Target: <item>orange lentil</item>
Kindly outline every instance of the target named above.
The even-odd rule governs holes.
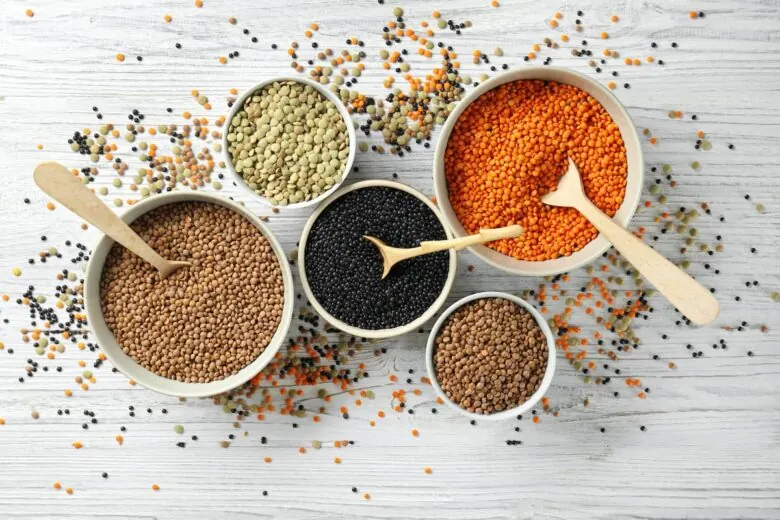
[[[495,8],[499,7],[499,5],[500,5],[498,0],[492,0],[491,2],[491,6]]]
[[[641,60],[637,58],[634,58],[632,64],[635,66],[640,66],[641,64]]]
[[[568,42],[569,40],[569,36],[566,34],[562,34],[560,38],[562,42]]]
[[[306,449],[303,447],[299,447],[298,451],[300,454],[304,454],[306,453]]]
[[[164,17],[164,19],[166,23],[170,23],[172,20],[172,16],[170,14],[166,14]]]
[[[228,60],[227,59],[226,57],[222,56],[223,57],[219,57],[219,63],[222,64],[226,64]]]
[[[272,462],[272,458],[270,457],[265,457],[264,460],[265,463],[270,463]]]
[[[124,445],[123,444],[124,439],[122,435],[117,435],[115,438],[116,442],[120,445]]]
[[[557,12],[554,14],[554,18],[559,20],[562,19],[563,16],[561,12]]]
[[[72,447],[76,449],[80,449],[83,448],[83,444],[80,442],[77,441],[72,443]]]
[[[120,62],[126,61],[125,60],[125,55],[121,53],[117,53],[116,56],[116,60]]]
[[[415,429],[414,428],[411,432],[412,436],[417,437],[419,437],[419,431]]]
[[[334,458],[334,463],[337,464],[341,464],[342,460],[341,458],[337,457]]]
[[[619,21],[619,17],[617,15],[613,15],[610,17],[610,21],[613,23],[617,23]]]
[[[67,488],[65,489],[67,490],[65,490],[67,494],[72,495],[73,493],[73,489],[69,487]]]
[[[428,467],[424,468],[425,475],[426,474],[430,474],[432,473],[432,469],[429,467]]]
[[[28,8],[25,12],[26,16],[31,17],[35,16],[33,10],[29,9]]]
[[[655,60],[653,56],[648,56],[647,55],[646,60],[648,63],[653,63]]]
[[[566,168],[566,157],[570,155],[578,166],[588,198],[611,217],[622,204],[625,193],[627,165],[625,147],[617,126],[603,107],[585,92],[575,87],[554,82],[532,80],[507,83],[487,92],[467,107],[454,126],[445,154],[445,170],[452,207],[467,232],[476,233],[479,229],[521,224],[525,231],[521,237],[492,242],[489,247],[501,253],[523,260],[540,261],[569,255],[581,249],[597,236],[597,231],[575,210],[568,208],[553,208],[541,203],[541,196],[554,188]]]
[[[607,32],[603,32],[600,34],[600,38],[603,39],[607,39],[609,38],[609,34]]]
[[[690,11],[689,14],[689,18],[692,19],[697,19],[698,17],[698,15],[696,11]]]
[[[533,419],[532,419],[534,423],[538,424],[540,421],[540,417],[538,416],[534,416]]]
[[[371,495],[369,493],[365,493],[364,495],[364,499],[366,500],[370,500],[371,499]],[[495,3],[496,0],[494,0]]]
[[[56,480],[53,484],[53,488],[57,490],[60,490],[62,487],[61,483],[57,481]]]
[[[552,18],[549,22],[550,27],[554,28],[558,27],[559,24],[557,20],[553,19]]]
[[[194,0],[194,5],[199,8],[203,7],[203,1],[201,0]]]
[[[158,491],[160,490],[160,486],[158,484],[154,484],[153,483],[152,488],[154,491]]]

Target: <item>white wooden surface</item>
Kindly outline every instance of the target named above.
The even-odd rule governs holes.
[[[780,309],[769,292],[780,290],[780,3],[762,0],[558,2],[552,0],[503,0],[494,10],[487,0],[409,1],[403,5],[409,20],[429,19],[432,10],[475,24],[460,37],[448,36],[471,71],[470,50],[502,47],[511,66],[523,66],[522,57],[534,42],[556,35],[544,23],[557,9],[565,13],[562,28],[577,41],[572,27],[577,8],[584,11],[585,35],[597,55],[605,46],[598,33],[610,31],[609,46],[626,56],[654,55],[666,66],[627,67],[621,64],[618,92],[639,128],[649,128],[660,140],[645,148],[647,166],[669,162],[680,185],[669,193],[669,208],[710,202],[714,216],[700,219],[695,226],[711,242],[721,233],[725,251],[707,260],[698,253],[690,272],[717,289],[723,308],[718,326],[749,322],[749,331],[676,328],[674,311],[656,298],[652,318],[639,325],[643,348],[614,366],[653,390],[645,401],[633,397],[617,376],[609,386],[590,385],[562,361],[549,395],[561,416],[547,416],[537,425],[524,421],[474,426],[440,406],[432,415],[433,390],[424,385],[415,416],[390,413],[390,372],[423,374],[423,334],[387,342],[388,354],[375,358],[368,351],[356,358],[367,363],[376,395],[345,422],[336,412],[293,430],[292,420],[270,413],[267,421],[245,420],[243,431],[208,400],[181,403],[130,385],[106,367],[97,372],[99,383],[67,400],[62,389],[74,386],[78,359],[94,359],[73,349],[62,357],[63,372],[37,375],[20,385],[30,346],[21,344],[19,328],[29,325],[25,310],[12,303],[29,283],[52,291],[57,264],[27,268],[26,259],[42,248],[39,235],[48,234],[50,246],[80,236],[90,246],[98,237],[61,209],[50,213],[32,183],[32,167],[45,158],[86,166],[65,142],[77,128],[98,127],[91,106],[99,106],[107,121],[121,123],[135,107],[147,114],[147,124],[183,121],[164,112],[166,107],[200,113],[188,92],[196,87],[223,111],[231,86],[241,89],[272,75],[288,74],[288,56],[269,48],[296,40],[312,20],[320,24],[319,45],[340,48],[345,37],[360,36],[372,60],[359,85],[364,92],[382,94],[377,55],[381,27],[390,18],[393,4],[379,5],[374,0],[207,1],[197,10],[189,0],[3,0],[0,6],[0,293],[9,293],[13,301],[0,305],[0,340],[15,353],[0,352],[0,518],[780,518]],[[401,180],[430,193],[431,150],[412,153],[403,159],[364,153],[358,157],[359,178],[390,178],[395,171]],[[537,280],[509,278],[463,254],[453,299],[477,290],[535,288]],[[291,249],[307,211],[272,216],[271,227]],[[567,45],[551,53],[555,64],[592,74],[585,60],[573,58]],[[662,234],[655,247],[678,260],[679,237]],[[693,148],[697,129],[710,135],[713,150],[697,153]],[[658,235],[653,211],[642,212],[635,221]],[[81,429],[82,411],[89,408],[100,419],[88,432]],[[323,449],[299,455],[297,447],[321,440]],[[367,424],[378,408],[389,412],[375,429]],[[216,57],[239,49],[241,57],[221,66]],[[340,450],[331,447],[334,439],[353,439],[356,445]],[[569,284],[575,290],[589,277],[580,269]],[[52,489],[54,480],[74,489],[72,497]],[[693,360],[684,344],[692,343],[706,355]],[[113,441],[120,425],[127,425],[124,446]],[[218,445],[230,432],[237,435],[229,450]],[[685,120],[669,120],[668,110],[684,110]],[[706,18],[689,20],[687,10],[705,10]],[[712,351],[711,344],[726,338],[730,349]],[[253,45],[240,29],[247,27],[261,40]],[[173,424],[184,424],[186,440],[173,433]],[[720,277],[700,266],[705,261],[720,269]],[[189,440],[194,433],[200,441],[176,448],[176,441]],[[55,415],[58,408],[70,407],[70,418]],[[11,277],[12,266],[22,266],[23,277]],[[522,439],[523,446],[505,446],[506,439]],[[136,405],[137,418],[127,417],[127,405]],[[113,58],[118,51],[129,58],[122,65]],[[691,171],[690,161],[701,161],[701,171]],[[759,279],[761,286],[746,288],[745,281]],[[756,201],[767,206],[760,216],[754,209]],[[70,444],[79,439],[86,447],[77,451]],[[611,25],[609,15],[620,15],[620,23]]]

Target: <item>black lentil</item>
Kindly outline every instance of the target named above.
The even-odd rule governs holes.
[[[306,274],[313,293],[323,307],[336,318],[352,326],[372,330],[398,327],[412,322],[426,311],[440,295],[448,275],[449,252],[440,252],[411,259],[396,265],[385,279],[381,279],[382,267],[381,257],[375,246],[364,239],[364,235],[374,236],[395,247],[415,247],[423,240],[439,240],[447,238],[444,229],[430,208],[411,194],[398,189],[386,187],[369,187],[350,192],[333,202],[315,221],[305,247]]]

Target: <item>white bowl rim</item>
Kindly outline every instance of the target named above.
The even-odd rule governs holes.
[[[378,339],[399,336],[417,329],[433,317],[445,302],[453,285],[457,266],[457,253],[453,250],[448,250],[450,255],[448,275],[444,286],[440,294],[431,306],[420,316],[410,323],[395,328],[371,330],[363,329],[349,325],[338,319],[324,309],[315,297],[309,285],[305,270],[305,247],[309,234],[314,223],[321,213],[333,202],[347,193],[360,189],[375,187],[386,187],[400,190],[410,194],[422,201],[432,210],[445,232],[447,238],[452,238],[451,232],[443,219],[439,210],[433,202],[418,190],[400,182],[374,179],[356,182],[342,189],[338,193],[324,201],[309,217],[303,228],[298,249],[298,268],[301,285],[308,300],[322,319],[331,325],[353,336]]]
[[[450,206],[444,166],[444,157],[451,132],[460,116],[466,108],[484,93],[506,83],[521,80],[542,80],[570,84],[569,81],[579,81],[588,86],[574,85],[595,98],[607,111],[617,124],[626,147],[627,168],[626,196],[613,220],[626,227],[637,210],[640,202],[644,180],[644,159],[640,140],[634,123],[624,106],[614,94],[596,80],[572,69],[550,66],[526,66],[519,69],[503,72],[482,83],[463,97],[448,116],[438,138],[434,155],[433,174],[434,191],[443,216],[457,238],[466,235],[464,228]],[[569,256],[543,261],[527,261],[515,259],[492,250],[483,245],[472,246],[468,248],[484,262],[505,272],[517,275],[534,276],[551,276],[571,271],[593,262],[612,245],[601,233],[583,248]],[[618,124],[616,115],[625,120],[625,125]],[[614,107],[608,108],[605,103],[605,99]],[[635,149],[635,154],[630,154],[629,148]]]
[[[142,366],[122,351],[113,334],[105,323],[99,297],[100,282],[106,257],[115,241],[104,234],[94,249],[87,266],[84,293],[86,311],[90,328],[95,340],[112,364],[126,376],[144,387],[164,394],[182,397],[205,397],[229,391],[243,384],[259,373],[272,361],[286,339],[295,306],[293,278],[289,262],[280,243],[268,227],[256,216],[243,206],[224,197],[199,191],[175,191],[151,197],[135,204],[119,217],[129,224],[145,213],[167,204],[189,201],[198,201],[216,204],[237,212],[257,227],[270,243],[280,265],[284,289],[284,305],[279,325],[273,337],[260,356],[236,373],[228,377],[208,383],[186,383],[159,376]]]
[[[538,403],[548,390],[552,382],[556,366],[556,350],[555,341],[548,323],[539,311],[526,301],[512,294],[496,291],[488,291],[471,294],[454,303],[441,314],[435,323],[429,335],[426,347],[426,367],[431,384],[438,395],[450,408],[467,417],[478,420],[503,420],[515,417],[526,412]],[[548,360],[543,379],[538,389],[530,398],[520,405],[514,408],[491,414],[479,414],[467,411],[451,400],[441,388],[437,379],[433,362],[433,357],[435,349],[435,340],[441,327],[451,314],[464,305],[474,301],[488,298],[502,298],[513,302],[528,310],[536,320],[545,335],[548,349]]]
[[[281,76],[262,81],[242,93],[229,110],[222,135],[222,145],[226,168],[240,189],[266,206],[274,208],[285,209],[303,208],[315,205],[335,192],[343,183],[351,172],[357,151],[357,136],[351,115],[341,99],[334,93],[320,84],[304,77]],[[245,100],[256,91],[276,82],[283,82],[292,81],[313,87],[337,107],[346,125],[350,142],[348,158],[341,180],[326,191],[307,201],[284,205],[273,204],[265,197],[252,190],[240,174],[235,171],[228,148],[229,143],[227,137],[232,119],[243,106]]]

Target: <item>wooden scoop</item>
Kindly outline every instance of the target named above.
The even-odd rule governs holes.
[[[719,303],[708,290],[679,268],[611,219],[593,204],[584,194],[579,172],[574,162],[569,157],[569,168],[559,182],[556,190],[543,196],[542,201],[548,205],[575,208],[591,222],[636,269],[687,318],[700,326],[712,322],[719,314]]]
[[[470,246],[507,238],[515,238],[522,234],[522,228],[519,224],[506,227],[494,229],[482,229],[478,234],[447,240],[421,242],[419,246],[412,248],[398,248],[387,245],[382,241],[372,236],[364,235],[364,238],[372,243],[378,248],[383,260],[383,267],[382,280],[386,277],[394,265],[401,261],[415,257],[449,249],[459,250]]]
[[[190,262],[170,261],[162,257],[147,244],[123,221],[74,175],[62,165],[56,162],[43,162],[37,166],[34,172],[34,181],[40,189],[74,213],[92,224],[114,240],[152,265],[158,270],[161,279],[165,279],[181,267],[192,266]]]

